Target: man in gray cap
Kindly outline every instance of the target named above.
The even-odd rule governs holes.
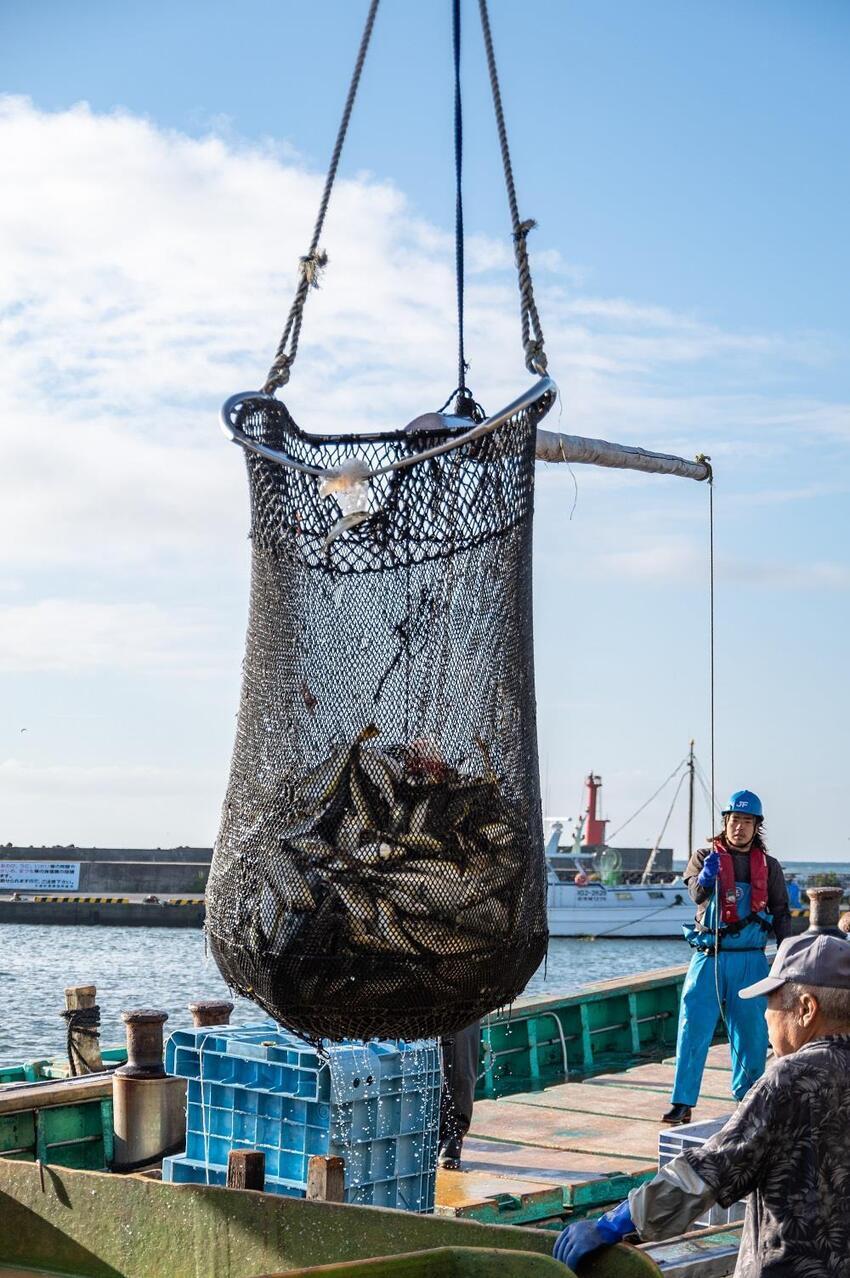
[[[691,1222],[715,1202],[726,1208],[746,1196],[746,1214],[735,1278],[850,1278],[850,942],[833,936],[810,932],[782,941],[768,976],[739,992],[741,998],[768,997],[767,1025],[776,1060],[747,1093],[723,1129],[702,1146],[688,1149],[668,1163],[651,1182],[631,1191],[628,1199],[596,1221],[580,1221],[566,1228],[556,1242],[553,1255],[574,1270],[584,1255],[636,1232],[644,1242],[667,1238],[686,1231]]]

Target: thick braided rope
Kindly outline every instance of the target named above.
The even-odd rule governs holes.
[[[76,1077],[78,1073],[78,1064],[84,1065],[89,1072],[93,1072],[93,1067],[81,1050],[79,1044],[74,1042],[73,1035],[76,1030],[87,1035],[96,1043],[99,1037],[100,1017],[100,1007],[96,1004],[90,1007],[67,1009],[60,1013],[67,1024],[66,1046],[71,1076]]]
[[[536,225],[533,220],[520,221],[504,116],[489,19],[487,0],[479,0],[479,10],[486,51],[487,61],[511,217],[521,304],[522,339],[527,369],[532,373],[543,374],[547,366],[542,329],[534,297],[526,243],[528,233]]]
[[[263,388],[264,392],[270,394],[288,382],[292,364],[296,358],[305,302],[310,288],[317,286],[319,273],[327,263],[327,254],[318,252],[318,244],[348,127],[380,0],[371,1],[328,172],[309,250],[300,260],[300,279],[280,342]]]

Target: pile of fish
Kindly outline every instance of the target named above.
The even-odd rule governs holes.
[[[522,884],[525,832],[515,811],[502,795],[484,744],[480,742],[484,776],[466,775],[444,763],[426,742],[380,749],[374,743],[379,731],[370,724],[350,747],[338,749],[296,787],[292,808],[295,818],[281,837],[279,850],[267,860],[253,923],[253,943],[261,952],[281,955],[297,942],[298,950],[310,953],[447,957],[490,951],[511,935],[517,898]]]

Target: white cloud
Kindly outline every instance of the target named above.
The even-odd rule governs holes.
[[[84,105],[58,113],[41,112],[22,98],[0,99],[0,152],[8,198],[0,203],[0,394],[5,410],[0,445],[0,582],[32,577],[0,645],[5,668],[84,668],[119,660],[127,666],[180,664],[193,643],[206,663],[216,640],[210,621],[220,581],[245,579],[248,496],[239,452],[217,430],[218,407],[227,394],[261,384],[295,288],[296,260],[309,240],[322,180],[285,147],[243,144],[229,132],[196,140],[125,113],[98,115]],[[800,447],[800,438],[850,439],[849,406],[784,394],[742,388],[738,374],[723,384],[726,363],[751,370],[810,358],[814,337],[727,332],[690,314],[626,299],[571,293],[577,274],[537,232],[531,245],[551,366],[561,381],[560,429],[692,455],[705,447],[717,459],[752,456],[768,462]],[[308,298],[299,362],[285,397],[302,427],[323,431],[399,425],[446,398],[456,366],[452,236],[423,220],[391,183],[367,175],[337,182],[323,240],[331,258],[322,287]],[[472,389],[492,410],[525,386],[510,243],[470,236],[467,339]],[[668,548],[622,549],[624,522],[611,525],[605,570],[665,580],[687,571],[688,551]],[[576,470],[580,494],[615,488],[681,509],[695,498],[662,499],[662,489],[631,476]],[[563,486],[548,515],[558,521],[572,507],[573,481],[553,468],[540,487]],[[189,582],[198,607],[192,614],[171,602],[177,581]]]
[[[152,603],[103,603],[66,599],[47,599],[31,604],[0,608],[0,672],[21,671],[130,670],[158,671],[179,669],[186,674],[208,674],[210,655],[215,652],[217,635],[210,611],[178,607],[167,610]]]
[[[208,774],[190,769],[159,768],[154,766],[102,765],[88,767],[65,764],[35,766],[14,758],[0,760],[0,795],[16,799],[58,797],[92,800],[99,797],[122,798],[143,798],[177,796],[205,791],[210,781]]]

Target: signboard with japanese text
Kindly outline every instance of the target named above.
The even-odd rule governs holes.
[[[0,862],[0,891],[75,891],[79,889],[80,863],[71,861],[24,861],[10,860]]]

